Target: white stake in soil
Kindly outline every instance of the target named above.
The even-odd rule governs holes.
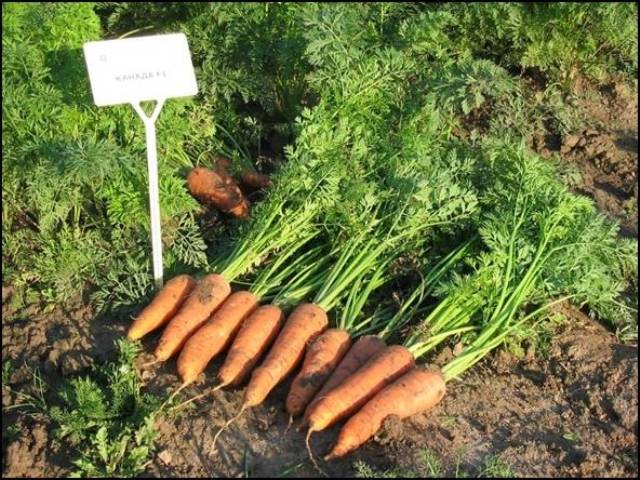
[[[145,124],[149,183],[149,200],[152,238],[153,272],[156,288],[161,288],[163,283],[163,271],[156,138],[155,122],[166,99],[171,98],[197,95],[197,84],[186,37],[183,33],[178,33],[113,40],[89,42],[84,45],[84,53],[95,104],[99,106],[116,105],[130,103]],[[155,101],[156,105],[151,115],[147,115],[141,107],[142,101]]]

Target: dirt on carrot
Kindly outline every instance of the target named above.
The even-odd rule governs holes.
[[[187,185],[190,193],[203,203],[210,204],[223,212],[228,213],[240,218],[245,218],[249,212],[249,203],[233,179],[227,175],[221,176],[221,174],[210,169],[202,167],[196,167],[190,171],[187,177]]]
[[[330,453],[325,457],[326,461],[334,460],[358,448],[375,435],[387,418],[393,416],[403,419],[419,413],[426,412],[435,406],[443,397],[446,390],[444,378],[440,372],[419,367],[411,370],[383,389],[370,400],[343,425],[336,443]]]
[[[304,426],[308,424],[308,415],[314,404],[327,393],[342,383],[370,359],[383,350],[386,346],[383,340],[373,335],[364,335],[357,339],[325,383],[305,409],[303,422]]]
[[[205,369],[209,362],[232,342],[242,322],[257,306],[257,297],[249,291],[239,291],[231,294],[211,316],[209,320],[196,330],[184,345],[177,359],[177,366],[178,372],[184,384],[193,382]]]
[[[329,392],[310,408],[308,417],[309,425],[309,432],[320,431],[349,416],[356,412],[370,399],[383,388],[401,376],[415,365],[415,360],[407,349],[398,345],[393,345],[386,348],[370,360],[342,383]]]
[[[191,295],[165,328],[155,350],[155,356],[158,361],[164,361],[177,353],[187,340],[209,317],[224,301],[229,295],[231,291],[229,283],[221,276],[216,274],[211,274],[202,278]]]
[[[319,336],[308,348],[305,357],[302,368],[293,382],[285,403],[286,410],[294,417],[302,414],[304,410],[315,394],[324,384],[351,346],[351,339],[347,330],[337,329],[329,329]]]
[[[294,370],[302,360],[306,346],[318,336],[327,327],[328,321],[327,314],[318,306],[311,304],[301,304],[291,313],[269,353],[260,366],[253,371],[250,381],[245,391],[245,405],[249,407],[257,405],[263,401],[275,386]]]

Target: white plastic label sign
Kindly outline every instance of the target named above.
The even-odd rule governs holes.
[[[182,33],[176,33],[115,40],[97,41],[84,44],[84,53],[95,104],[99,106],[114,105],[166,98],[191,96],[197,94],[197,85],[186,36]]]

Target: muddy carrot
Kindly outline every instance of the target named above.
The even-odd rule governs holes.
[[[358,338],[332,373],[329,378],[306,408],[304,415],[304,424],[308,423],[308,415],[313,405],[328,392],[345,381],[350,376],[366,363],[370,359],[383,350],[386,346],[384,341],[378,337],[373,335],[365,335]]]
[[[414,368],[379,392],[345,423],[340,432],[337,442],[325,459],[327,461],[340,457],[362,445],[378,431],[387,417],[394,415],[402,419],[430,409],[442,399],[446,391],[444,378],[440,372],[421,368]]]
[[[343,329],[329,329],[320,335],[307,349],[302,367],[292,384],[286,400],[286,410],[293,417],[300,415],[314,395],[322,386],[349,349],[351,345],[351,339],[348,332]]]
[[[246,199],[235,182],[231,183],[225,180],[226,176],[207,168],[201,167],[196,167],[190,171],[187,177],[187,185],[190,193],[203,202],[209,202],[222,211],[227,212],[239,217],[244,217],[248,214],[249,206]]]
[[[175,314],[183,303],[197,282],[190,276],[185,274],[171,278],[156,295],[152,301],[136,318],[130,327],[127,333],[127,337],[132,340],[137,340],[168,322]]]
[[[246,291],[239,291],[231,294],[201,327],[187,340],[178,357],[177,364],[177,370],[184,384],[188,384],[196,380],[205,369],[209,362],[229,345],[235,336],[243,320],[257,307],[257,298],[253,293]]]
[[[178,312],[170,321],[164,330],[154,353],[157,361],[165,361],[178,352],[192,333],[209,318],[212,312],[218,308],[230,293],[230,284],[219,274],[210,274],[202,278]]]

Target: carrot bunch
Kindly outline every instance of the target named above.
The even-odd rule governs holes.
[[[353,333],[362,335],[307,408],[304,417],[304,424],[308,426],[307,441],[313,432],[323,430],[338,422],[351,416],[372,399],[383,389],[415,367],[416,358],[410,349],[399,345],[386,346],[385,341],[392,333],[397,331],[420,310],[421,304],[447,273],[455,267],[470,247],[470,242],[466,242],[428,268],[419,284],[393,315],[373,315],[356,323],[357,311],[362,302],[357,293],[352,292],[347,315],[342,317],[341,324],[347,326]],[[378,329],[383,326],[376,336],[365,335],[361,333]],[[360,292],[367,290],[359,288]]]
[[[554,304],[571,300],[589,301],[596,309],[603,298],[584,283],[583,278],[595,278],[610,267],[606,259],[616,247],[613,232],[594,211],[590,202],[572,195],[554,178],[546,165],[530,155],[524,155],[514,146],[503,146],[503,157],[492,158],[498,163],[494,180],[498,183],[487,198],[487,211],[480,220],[478,231],[484,244],[475,253],[472,273],[458,278],[446,287],[447,294],[405,342],[405,347],[417,359],[426,355],[446,338],[457,337],[467,344],[460,353],[440,369],[415,368],[381,390],[344,424],[334,447],[325,458],[330,461],[355,449],[371,438],[387,416],[396,415],[401,418],[431,409],[444,396],[446,383],[461,375],[524,327],[532,328]],[[354,388],[362,374],[353,376],[339,387],[348,390]],[[542,298],[547,299],[527,313],[525,307]],[[499,164],[508,157],[510,164]]]
[[[389,265],[411,238],[398,216],[380,216],[378,208],[368,211],[373,214],[367,232],[348,238],[329,255],[319,247],[311,247],[309,261],[288,261],[318,238],[312,231],[275,253],[249,292],[237,292],[249,297],[252,306],[230,330],[217,329],[215,343],[221,351],[231,345],[225,363],[218,373],[219,386],[237,385],[250,375],[240,412],[261,403],[277,384],[301,365],[284,405],[292,417],[303,414],[310,434],[345,420],[336,443],[324,459],[329,460],[345,455],[370,439],[390,414],[403,418],[431,409],[445,396],[447,382],[465,372],[525,325],[532,323],[553,304],[570,299],[589,299],[576,278],[576,272],[592,275],[605,265],[594,262],[592,251],[600,251],[603,260],[613,247],[611,232],[606,230],[588,202],[573,199],[544,176],[528,190],[521,188],[521,180],[515,174],[511,179],[518,184],[499,196],[486,199],[492,210],[480,218],[480,241],[468,241],[451,251],[424,273],[422,281],[392,317],[378,313],[362,318],[363,308],[374,291],[389,281]],[[202,297],[206,290],[187,276],[173,278],[140,317],[156,329],[174,313],[174,320],[194,297]],[[315,291],[313,302],[298,304],[287,318],[276,304],[256,307],[258,298],[263,298],[285,279],[297,303]],[[440,369],[416,364],[448,339],[456,337],[468,345],[451,361]],[[436,284],[445,295],[413,329],[403,345],[386,345],[384,341],[424,309],[424,300],[434,293]],[[444,284],[440,281],[464,258],[474,258],[467,266],[472,272],[454,276]],[[524,307],[536,298],[552,293],[561,296],[525,314]],[[525,157],[518,175],[540,175],[535,164]],[[215,312],[212,318],[236,310],[232,294]],[[340,305],[338,321],[331,327],[328,313]],[[322,264],[320,257],[333,263],[331,267],[312,268]],[[130,331],[141,331],[138,319]],[[542,207],[548,215],[531,214]],[[268,354],[257,368],[259,358],[268,350]],[[385,232],[380,243],[379,231]],[[508,177],[499,180],[506,185]]]
[[[445,396],[447,381],[457,378],[523,326],[534,322],[553,302],[569,298],[598,305],[607,294],[592,295],[605,267],[592,253],[597,250],[605,259],[614,249],[586,203],[567,194],[540,164],[509,143],[470,146],[451,138],[452,118],[444,119],[430,95],[416,100],[405,79],[420,70],[420,58],[391,50],[377,55],[372,49],[348,62],[321,61],[309,80],[313,85],[325,84],[317,104],[301,113],[296,143],[287,148],[287,159],[273,179],[267,200],[256,206],[251,220],[232,231],[233,245],[211,264],[215,273],[205,277],[216,289],[177,280],[172,295],[161,292],[153,303],[163,308],[140,315],[147,328],[131,328],[133,338],[166,324],[168,358],[179,350],[178,369],[184,386],[194,381],[213,358],[228,349],[227,358],[217,374],[217,388],[247,382],[239,414],[230,419],[217,435],[247,409],[259,404],[289,375],[295,374],[284,405],[291,418],[301,416],[309,435],[339,422],[345,422],[328,460],[347,454],[371,438],[390,414],[404,418],[433,407]],[[414,255],[430,267],[435,244],[452,231],[478,235],[480,242],[451,246],[443,258],[425,271],[423,280],[394,314],[372,306],[389,303],[379,292],[397,278],[393,266],[400,259]],[[456,339],[467,347],[441,370],[417,364],[446,342]],[[317,270],[293,259],[303,252],[320,246],[327,263]],[[259,269],[251,289],[232,292],[229,284]],[[411,320],[420,319],[400,346],[386,343]],[[465,273],[442,280],[463,257],[468,260]],[[531,313],[524,313],[525,305],[545,303]],[[432,304],[436,284],[439,301]],[[271,296],[277,290],[287,294]]]
[[[281,253],[259,275],[250,290],[254,298],[261,299],[272,298],[270,303],[258,306],[241,323],[237,328],[237,332],[227,334],[225,340],[230,347],[224,362],[217,374],[217,389],[230,385],[238,385],[252,372],[255,365],[280,332],[284,323],[284,314],[282,309],[304,297],[310,285],[317,281],[317,276],[321,273],[325,260],[319,257],[323,250],[318,248],[312,249],[292,260],[283,269],[283,264],[295,254],[304,242]],[[207,355],[203,357],[207,362],[201,361],[200,374],[212,357]],[[199,339],[202,330],[206,341],[206,330],[200,329],[192,338]],[[277,295],[271,295],[278,290]],[[180,357],[178,363],[180,369]]]

